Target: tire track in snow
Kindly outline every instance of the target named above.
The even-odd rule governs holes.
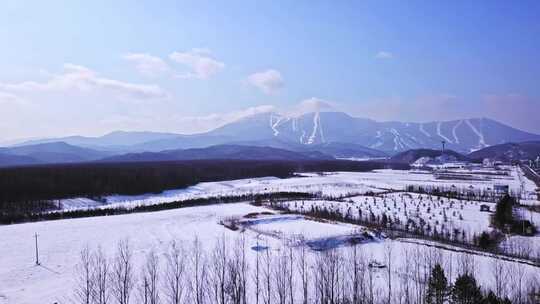
[[[442,136],[441,129],[442,122],[438,122],[437,125],[437,135],[444,139],[445,141],[449,143],[453,143],[453,141],[452,140],[448,138],[443,135]]]

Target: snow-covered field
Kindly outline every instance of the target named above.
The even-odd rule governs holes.
[[[299,250],[298,244],[282,241],[300,236],[307,242],[320,242],[359,234],[363,228],[358,226],[314,221],[303,217],[282,215],[263,215],[249,221],[248,228],[234,231],[218,224],[223,219],[270,211],[262,207],[257,207],[244,203],[232,204],[195,207],[148,213],[43,222],[13,225],[0,227],[0,238],[2,242],[0,249],[0,303],[68,303],[73,293],[76,275],[75,270],[80,250],[87,244],[94,248],[99,246],[111,257],[119,240],[128,239],[134,251],[135,264],[140,266],[146,253],[153,249],[161,258],[172,240],[183,241],[188,244],[197,236],[205,249],[211,250],[222,236],[232,240],[242,234],[246,239],[247,249],[261,243],[277,253],[286,243]],[[460,269],[464,254],[450,251],[433,251],[420,242],[412,240],[393,240],[374,238],[357,245],[365,259],[386,264],[391,257],[395,284],[404,276],[410,275],[412,265],[411,258],[436,254],[445,266],[449,279],[454,279]],[[499,261],[488,256],[470,254],[469,267],[473,268],[481,282],[487,286],[493,284],[490,274],[492,264]],[[499,262],[509,267],[517,267],[524,272],[526,278],[538,273],[538,268],[509,262]],[[41,266],[34,266],[34,241],[33,236],[36,231],[39,236]],[[381,294],[387,278],[385,270],[374,273],[374,278]],[[251,266],[255,257],[255,250],[248,249],[248,258]],[[338,250],[345,252],[351,248],[343,244]],[[322,254],[317,251],[309,250],[311,255]],[[392,253],[388,255],[389,247]]]
[[[370,192],[377,193],[392,190],[403,191],[408,185],[427,186],[436,185],[447,188],[454,186],[458,189],[467,189],[471,187],[477,190],[492,189],[495,184],[506,184],[513,193],[521,193],[524,198],[522,202],[530,205],[539,204],[535,192],[536,187],[534,183],[526,178],[518,167],[507,168],[509,175],[495,175],[484,169],[468,172],[482,178],[478,180],[448,179],[437,179],[431,172],[391,170],[376,170],[372,172],[344,172],[315,174],[302,174],[298,177],[283,179],[271,177],[246,179],[218,182],[205,182],[183,189],[171,190],[158,194],[149,194],[132,196],[114,195],[106,197],[101,201],[97,201],[86,198],[76,198],[60,200],[61,206],[65,209],[96,208],[109,208],[119,206],[126,206],[147,205],[201,198],[244,195],[279,192],[302,192],[322,195],[328,197],[340,197],[360,195]]]
[[[184,208],[156,212],[52,221],[0,226],[0,303],[70,303],[75,284],[75,266],[79,260],[79,252],[86,244],[92,248],[101,247],[106,255],[112,257],[120,240],[128,239],[134,251],[135,265],[142,265],[144,257],[152,249],[162,257],[173,240],[183,242],[189,246],[196,236],[210,253],[220,238],[235,239],[242,234],[246,240],[248,259],[252,265],[257,252],[252,247],[263,244],[278,255],[284,245],[299,250],[307,247],[312,257],[322,254],[322,249],[335,248],[346,256],[353,242],[367,261],[374,261],[387,265],[391,260],[394,286],[411,279],[411,267],[421,262],[422,273],[429,270],[424,263],[434,257],[444,265],[449,281],[453,280],[464,267],[473,267],[478,280],[486,287],[493,288],[493,265],[504,265],[510,274],[518,271],[530,282],[539,279],[539,268],[525,264],[497,259],[488,254],[477,252],[463,253],[461,249],[426,241],[407,239],[390,240],[362,226],[317,220],[301,215],[281,214],[263,207],[258,207],[245,203],[237,203]],[[494,204],[433,197],[429,195],[402,192],[409,185],[435,185],[482,189],[492,188],[495,183],[508,184],[511,190],[524,194],[534,192],[537,187],[525,178],[519,168],[508,168],[509,176],[493,176],[491,172],[473,172],[482,178],[477,180],[447,179],[441,180],[426,172],[384,170],[362,173],[343,172],[319,174],[313,173],[287,179],[262,178],[203,183],[184,189],[167,191],[163,193],[134,196],[108,196],[104,202],[83,198],[61,200],[64,209],[99,208],[153,204],[197,198],[279,192],[306,192],[320,195],[320,200],[287,202],[291,209],[299,210],[319,206],[358,216],[361,209],[363,216],[386,216],[393,221],[424,221],[439,232],[459,229],[470,235],[489,230],[489,213],[480,211],[480,204],[486,204],[493,210]],[[539,250],[540,238],[510,237],[502,245],[512,246],[512,242],[530,243],[533,251]],[[379,293],[383,293],[389,275],[384,271],[368,270],[373,275]],[[41,266],[34,266],[34,233],[38,233]],[[523,210],[523,217],[531,217],[536,225],[540,226],[540,214]],[[240,229],[229,229],[220,223],[237,220]],[[533,194],[526,201],[528,205],[540,204]],[[395,287],[394,291],[398,297],[399,287]]]
[[[357,196],[349,198],[344,202],[327,200],[299,201],[291,201],[284,203],[290,210],[302,212],[310,211],[314,208],[325,208],[353,219],[364,218],[369,222],[371,217],[380,221],[383,216],[387,216],[387,221],[404,225],[409,222],[419,227],[424,223],[433,232],[454,234],[457,228],[460,239],[463,231],[468,239],[474,234],[478,235],[484,231],[490,231],[490,212],[480,211],[480,205],[487,205],[492,212],[495,208],[495,204],[438,197],[429,195],[403,192],[396,192],[377,196]]]

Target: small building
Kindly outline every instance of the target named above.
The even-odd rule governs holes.
[[[480,211],[483,212],[490,212],[490,206],[485,204],[481,204],[483,205],[480,205]]]
[[[493,188],[495,193],[500,194],[508,194],[509,192],[509,185],[501,184],[495,184]]]
[[[484,158],[483,161],[483,165],[486,167],[493,167],[495,165],[495,161],[492,159],[488,158]]]

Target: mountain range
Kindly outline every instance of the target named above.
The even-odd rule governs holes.
[[[369,119],[354,117],[342,112],[313,112],[294,117],[271,113],[262,113],[243,118],[205,133],[186,135],[172,133],[116,131],[99,137],[72,136],[68,137],[33,140],[0,149],[0,165],[4,164],[65,163],[104,160],[111,161],[132,160],[177,160],[199,158],[239,158],[246,157],[265,159],[270,157],[299,159],[307,157],[329,158],[327,157],[355,159],[388,157],[408,150],[423,149],[439,150],[444,142],[447,149],[466,154],[496,145],[519,142],[540,141],[540,135],[525,132],[486,118],[478,118],[422,123],[394,122],[379,122]],[[248,145],[252,150],[239,149]]]

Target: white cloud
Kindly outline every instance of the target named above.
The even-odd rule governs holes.
[[[290,111],[289,110],[289,115],[295,116],[299,116],[307,113],[320,112],[332,110],[336,110],[337,106],[333,102],[314,97],[310,98],[302,101]]]
[[[44,82],[29,81],[17,83],[0,83],[0,89],[10,92],[16,91],[19,92],[34,92],[38,91],[61,92],[66,91],[93,92],[97,91],[111,94],[116,97],[139,100],[158,99],[167,97],[168,95],[162,88],[156,85],[138,84],[131,83],[118,80],[101,77],[94,71],[82,66],[70,64],[64,64],[63,73],[50,75],[49,79]]]
[[[123,58],[135,64],[135,68],[142,74],[147,76],[154,77],[168,72],[171,70],[168,64],[162,59],[158,57],[147,54],[141,53],[130,53],[126,55]]]
[[[188,133],[198,133],[208,131],[222,126],[229,123],[248,117],[259,114],[277,111],[275,107],[271,105],[262,105],[260,106],[252,107],[241,110],[223,113],[216,113],[200,116],[187,116],[177,117],[175,120],[179,123],[184,126],[184,131]]]
[[[394,57],[393,53],[386,51],[379,51],[375,56],[375,58],[380,59],[390,59],[394,58]]]
[[[9,93],[0,91],[0,105],[11,104],[15,104],[20,105],[25,104],[25,100],[20,97],[14,94]]]
[[[190,70],[186,73],[178,74],[177,77],[184,78],[188,78],[207,79],[215,75],[225,67],[225,64],[211,57],[209,50],[205,49],[192,49],[191,51],[183,52],[174,52],[170,54],[169,58],[177,63],[184,65],[184,66]]]
[[[172,112],[160,112],[150,113],[151,111],[141,112],[135,115],[115,115],[101,119],[99,125],[106,128],[105,132],[121,129],[128,130],[176,132],[183,134],[195,134],[209,131],[215,129],[232,122],[257,114],[274,112],[276,107],[268,105],[262,105],[234,111],[221,113],[213,113],[202,115],[188,115]],[[159,124],[155,123],[159,120]]]
[[[271,94],[276,92],[284,86],[284,81],[282,76],[280,72],[272,69],[264,71],[255,73],[247,77],[248,83],[258,88],[267,94]]]

